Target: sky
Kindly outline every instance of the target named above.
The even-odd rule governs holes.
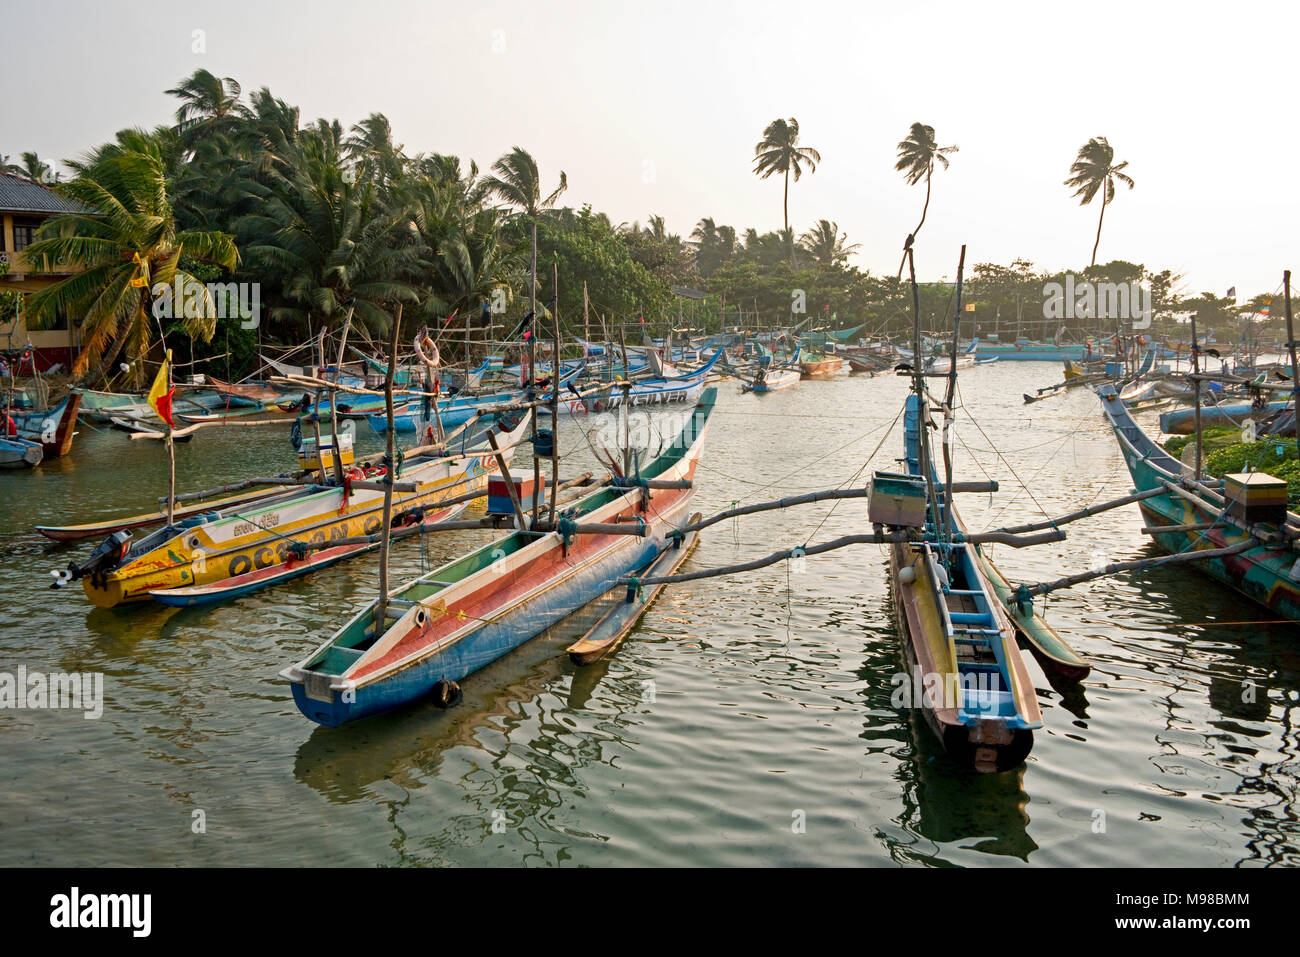
[[[793,116],[823,162],[791,187],[790,216],[800,234],[822,218],[833,220],[860,248],[852,261],[878,275],[896,271],[903,240],[919,219],[925,187],[909,187],[893,168],[898,143],[916,120],[934,127],[940,144],[960,146],[949,170],[936,173],[929,215],[916,244],[921,279],[953,278],[962,242],[970,264],[1025,258],[1053,271],[1088,265],[1100,206],[1081,207],[1063,182],[1078,149],[1092,136],[1106,136],[1136,182],[1107,208],[1098,260],[1124,259],[1183,274],[1182,293],[1237,289],[1240,298],[1280,289],[1282,269],[1296,265],[1296,195],[1290,175],[1300,137],[1291,108],[1292,78],[1285,75],[1300,13],[1296,3],[985,3],[769,2],[765,0],[556,0],[459,2],[291,0],[156,3],[44,0],[0,10],[0,155],[34,150],[47,160],[76,157],[122,128],[169,122],[177,102],[163,92],[200,67],[300,106],[305,123],[321,115],[351,125],[372,112],[384,112],[405,151],[451,153],[486,167],[516,144],[535,155],[548,191],[564,169],[570,183],[561,205],[591,205],[618,223],[664,216],[669,230],[687,237],[700,218],[766,231],[782,227],[782,183],[752,175],[754,148],[771,119]]]

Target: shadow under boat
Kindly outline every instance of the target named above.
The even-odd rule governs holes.
[[[388,779],[406,788],[420,788],[422,779],[440,767],[445,752],[460,745],[489,754],[478,736],[485,731],[501,732],[519,724],[520,711],[585,712],[611,669],[610,658],[585,666],[572,665],[565,651],[606,609],[595,602],[479,671],[461,685],[463,697],[459,704],[445,710],[436,706],[430,698],[357,722],[334,727],[317,726],[297,750],[293,775],[333,803],[349,803],[365,798],[371,785]],[[640,687],[637,683],[634,695],[606,694],[616,706],[613,714],[601,718],[606,734],[617,728],[616,740],[623,745],[636,744],[622,735],[632,727],[627,719],[640,705]],[[598,744],[571,755],[570,773],[595,762],[609,763]],[[506,771],[495,756],[490,764],[498,771]],[[542,702],[549,696],[557,700],[550,707]]]

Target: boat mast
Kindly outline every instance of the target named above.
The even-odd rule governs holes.
[[[957,380],[957,364],[961,311],[961,296],[966,245],[962,244],[956,278],[954,321],[950,355],[950,367],[943,411],[944,415],[943,452],[945,470],[944,499],[944,510],[945,540],[951,544],[953,537],[953,512],[952,507],[953,467],[952,453],[953,429],[953,410]]]
[[[526,389],[526,397],[531,403],[535,398],[535,384],[537,379],[536,356],[536,347],[538,323],[536,314],[537,266],[537,234],[536,221],[534,218],[531,228],[530,288],[530,306],[531,326],[528,334],[529,352],[529,382]],[[533,491],[530,507],[530,525],[536,525],[538,518],[538,507],[536,489],[540,479],[540,461],[536,455],[537,425],[537,416],[534,409],[534,414],[531,418],[531,434],[533,450]]]
[[[553,306],[552,315],[553,337],[553,365],[550,406],[551,418],[551,462],[552,470],[549,509],[549,523],[554,524],[556,517],[556,498],[559,481],[558,422],[558,408],[561,374],[561,361],[560,357],[561,345],[560,325],[558,315],[558,263],[553,262]]]
[[[339,392],[337,388],[331,392],[331,424],[335,478],[340,488],[344,482],[344,468],[342,462],[339,433],[337,410]],[[336,387],[340,380],[346,345],[355,306],[354,302],[349,306],[339,345],[338,355],[334,372],[333,381]],[[319,445],[317,449],[318,456],[322,454]],[[322,479],[324,478],[322,462]]]
[[[174,521],[175,491],[175,470],[174,425],[170,421],[167,425],[166,444],[168,452],[169,470],[169,480],[167,510],[167,526],[172,526]],[[165,360],[167,376],[167,387],[169,396],[174,392],[174,385],[171,349],[165,349]]]
[[[383,514],[380,547],[379,580],[379,596],[376,608],[374,625],[375,635],[380,635],[384,630],[388,592],[390,543],[393,490],[396,479],[395,470],[395,438],[393,388],[402,308],[402,304],[398,303],[391,330],[387,371],[385,379],[386,443]]]
[[[912,363],[913,389],[917,399],[917,425],[918,467],[926,487],[930,513],[937,530],[939,521],[938,503],[931,470],[927,426],[928,410],[925,383],[924,365],[921,359],[922,332],[918,289],[914,265],[913,238],[910,234],[905,249],[908,264],[913,303],[913,359]]]
[[[1194,408],[1196,441],[1195,446],[1195,467],[1194,480],[1199,481],[1201,473],[1203,445],[1201,414],[1201,382],[1199,372],[1199,346],[1196,327],[1196,313],[1192,313],[1190,319],[1191,341],[1191,358],[1192,378],[1194,386]]]
[[[1300,370],[1297,365],[1297,343],[1294,335],[1290,285],[1291,270],[1284,270],[1284,277],[1283,281],[1285,301],[1285,317],[1288,349],[1291,362],[1291,369],[1293,405],[1293,412],[1300,407]]]

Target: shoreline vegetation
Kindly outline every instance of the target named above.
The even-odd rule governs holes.
[[[304,121],[299,110],[264,87],[245,96],[238,81],[199,70],[166,92],[179,101],[172,124],[127,129],[68,164],[72,178],[51,184],[52,168],[32,152],[15,165],[0,157],[6,171],[42,181],[89,212],[48,219],[27,252],[76,263],[83,271],[35,294],[0,293],[0,323],[21,312],[29,329],[47,328],[69,317],[80,324],[83,348],[73,374],[87,388],[140,388],[160,359],[159,331],[190,338],[196,362],[223,356],[223,372],[238,379],[254,370],[260,343],[300,344],[323,328],[340,326],[351,305],[360,336],[382,336],[397,302],[418,323],[446,332],[447,354],[454,361],[469,336],[485,337],[489,323],[509,331],[527,309],[529,232],[536,223],[539,263],[556,263],[562,278],[557,305],[566,334],[581,333],[585,284],[593,337],[642,320],[658,333],[678,324],[704,330],[770,328],[807,322],[807,328],[864,326],[863,334],[898,335],[910,328],[910,296],[899,276],[875,275],[848,262],[857,248],[832,218],[818,218],[804,231],[790,224],[791,184],[815,172],[823,157],[803,142],[796,118],[773,120],[755,146],[753,175],[781,179],[784,228],[767,234],[701,217],[687,236],[671,233],[660,215],[622,224],[589,206],[560,206],[570,187],[565,172],[544,174],[527,149],[517,146],[486,169],[454,155],[409,152],[394,141],[387,117],[375,112],[346,130],[338,120]],[[1036,339],[1110,337],[1114,319],[1044,319],[1044,286],[1064,278],[1019,258],[1008,264],[975,263],[964,285],[972,335]],[[1199,327],[1225,341],[1278,337],[1281,312],[1265,292],[1238,305],[1234,297],[1182,294],[1180,275],[1116,259],[1069,272],[1097,283],[1143,283],[1151,292],[1154,337],[1187,338],[1180,315],[1197,312]],[[262,307],[256,330],[206,295],[195,309],[161,323],[153,317],[151,288],[175,281],[259,283]],[[932,211],[932,180],[960,156],[957,145],[939,146],[934,129],[916,122],[898,146],[897,169],[909,184],[926,187],[918,230]],[[1093,258],[1116,180],[1133,188],[1103,136],[1082,147],[1066,182],[1084,204],[1102,196]],[[920,288],[921,314],[931,328],[942,328],[954,292],[949,282],[929,282]],[[548,317],[553,292],[538,280],[539,318]]]

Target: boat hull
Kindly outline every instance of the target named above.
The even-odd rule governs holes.
[[[331,727],[408,704],[428,696],[438,682],[461,680],[554,626],[657,558],[669,546],[672,531],[684,524],[694,491],[693,480],[715,394],[712,389],[692,420],[694,437],[684,453],[666,452],[664,465],[650,464],[648,475],[662,480],[685,480],[686,488],[655,490],[647,503],[648,490],[609,485],[593,492],[566,512],[593,525],[644,522],[640,535],[600,532],[574,534],[567,543],[559,530],[538,536],[518,531],[393,592],[401,617],[375,636],[375,604],[364,609],[310,657],[281,673],[291,684],[295,702],[306,718]]]
[[[1193,568],[1289,620],[1300,620],[1300,583],[1294,575],[1299,575],[1300,550],[1282,543],[1270,543],[1235,554],[1191,563]],[[1113,389],[1102,389],[1102,402],[1137,492],[1163,487],[1161,481],[1180,482],[1181,465],[1142,433],[1115,399]],[[1147,525],[1152,528],[1195,525],[1220,521],[1221,512],[1216,501],[1206,501],[1203,506],[1175,493],[1147,498],[1138,504]],[[1171,554],[1228,547],[1248,540],[1246,533],[1231,525],[1222,525],[1202,531],[1154,531],[1151,537],[1162,550]]]

